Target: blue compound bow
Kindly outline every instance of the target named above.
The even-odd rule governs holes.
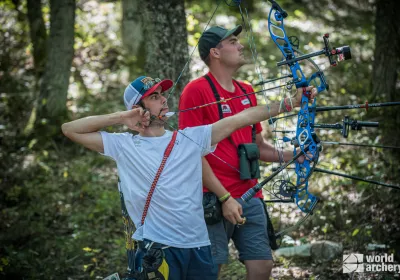
[[[310,93],[305,90],[308,85],[314,85],[319,92],[329,89],[329,87],[322,71],[318,70],[307,79],[298,61],[321,55],[326,55],[329,59],[331,65],[336,66],[337,62],[334,58],[337,54],[339,61],[352,58],[349,46],[338,48],[331,48],[328,39],[330,35],[326,34],[323,37],[325,47],[320,51],[304,55],[297,56],[298,51],[293,45],[292,38],[287,35],[284,25],[284,19],[289,15],[273,0],[269,0],[272,4],[268,19],[268,28],[272,39],[283,54],[283,60],[277,63],[278,67],[286,65],[290,68],[291,75],[287,76],[292,78],[291,84],[294,84],[298,88],[303,88],[304,93],[302,97],[300,109],[297,115],[298,119],[296,129],[296,136],[292,139],[285,138],[294,145],[294,158],[290,161],[282,165],[270,176],[257,185],[242,197],[247,202],[255,193],[280,172],[290,164],[295,163],[295,172],[297,176],[296,185],[286,180],[280,182],[280,195],[293,198],[300,210],[311,215],[318,201],[318,197],[308,192],[308,180],[312,173],[318,161],[320,148],[320,142],[314,131],[314,125],[316,102],[316,98],[310,106],[309,99]],[[302,155],[307,159],[301,163],[296,160]]]

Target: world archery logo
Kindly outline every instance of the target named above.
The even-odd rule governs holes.
[[[357,254],[343,255],[343,273],[364,272],[366,273],[371,272],[393,272],[397,274],[400,273],[400,264],[395,263],[394,254],[389,254],[385,253],[380,255],[376,254],[366,255],[361,254]]]
[[[363,265],[364,255],[362,254],[351,254],[349,255],[343,255],[343,273],[362,272],[364,272],[364,263]]]

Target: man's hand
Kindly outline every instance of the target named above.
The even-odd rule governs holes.
[[[307,154],[307,156],[305,155],[301,155],[297,160],[301,165],[305,160],[309,160],[313,158],[313,154],[312,153],[308,151],[306,154]],[[300,153],[301,151],[300,147],[299,149],[298,147],[296,154]]]
[[[297,92],[295,97],[293,100],[293,106],[295,107],[299,107],[301,104],[301,100],[304,93],[304,89],[305,89],[306,93],[310,94],[309,101],[312,102],[315,97],[316,97],[318,93],[316,88],[313,86],[309,86],[305,88],[299,88],[298,87]]]
[[[139,132],[143,132],[146,127],[150,124],[150,112],[148,111],[143,110],[143,108],[139,107],[131,109],[132,110],[122,112],[120,118],[121,116],[121,124],[122,124],[126,125],[129,129],[134,130]]]
[[[235,224],[239,224],[243,223],[243,219],[241,216],[243,213],[242,207],[234,198],[230,197],[227,201],[222,204],[222,208],[223,216],[230,222],[235,225]]]

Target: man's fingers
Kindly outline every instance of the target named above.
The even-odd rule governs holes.
[[[234,216],[230,214],[228,215],[225,216],[225,217],[230,223],[235,224],[236,224],[236,220]]]
[[[237,225],[244,225],[246,222],[246,217],[243,217],[241,221],[237,223],[239,224]]]
[[[143,122],[139,122],[136,124],[136,128],[139,129],[143,129],[144,127],[142,123]]]
[[[304,95],[309,98],[310,101],[314,99],[317,95],[318,94],[317,89],[313,86],[309,86],[307,87],[303,87],[303,95]]]
[[[131,110],[133,111],[140,116],[142,116],[144,113],[144,111],[142,107],[137,107]]]
[[[318,93],[316,88],[315,87],[311,89],[311,99],[313,99],[317,96],[317,92]]]
[[[243,219],[242,218],[240,213],[238,212],[240,211],[234,213],[235,220],[237,223],[241,223]]]
[[[144,126],[148,126],[150,123],[150,112],[148,110],[144,110],[144,109],[140,107],[140,112],[139,110],[140,114],[141,120],[138,124],[142,124],[141,125],[144,129]]]
[[[145,126],[149,126],[150,122],[150,117],[143,117],[142,120],[142,124]]]
[[[142,123],[138,122],[134,128],[132,129],[140,133],[144,132],[144,127]]]

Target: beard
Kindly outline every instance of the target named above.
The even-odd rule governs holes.
[[[169,118],[165,116],[161,117],[161,118],[154,115],[150,118],[152,119],[148,127],[158,128],[163,127],[164,127],[164,126],[168,119]]]

